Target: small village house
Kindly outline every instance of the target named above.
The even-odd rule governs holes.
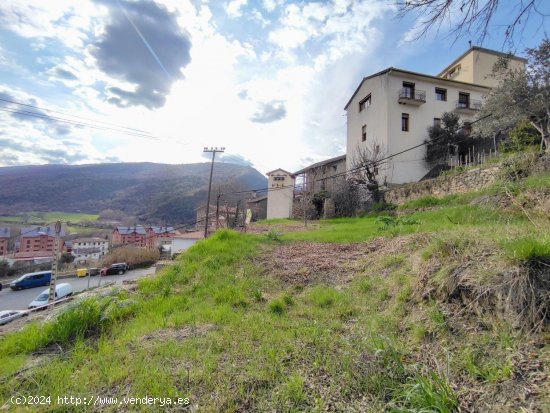
[[[101,238],[93,237],[89,238],[80,238],[72,240],[72,254],[75,258],[73,262],[77,263],[95,261],[100,261],[105,254],[107,254],[109,247],[109,241]]]
[[[289,218],[292,216],[292,212],[294,192],[294,178],[293,174],[282,169],[277,169],[267,173],[268,179],[267,219],[282,218]]]

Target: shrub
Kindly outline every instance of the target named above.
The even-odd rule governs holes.
[[[278,229],[271,228],[266,235],[267,239],[271,240],[272,241],[280,242],[282,237],[283,233],[277,230]]]
[[[131,246],[122,246],[114,248],[106,255],[104,257],[102,261],[103,265],[107,266],[119,262],[126,262],[129,266],[134,267],[145,266],[143,265],[151,264],[159,260],[160,256],[159,250],[155,248],[146,248]]]

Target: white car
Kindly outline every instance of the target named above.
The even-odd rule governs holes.
[[[0,325],[3,325],[8,323],[14,320],[15,319],[28,315],[27,311],[12,310],[9,310],[5,311],[0,311]]]
[[[68,283],[63,283],[56,285],[55,296],[55,301],[73,294],[73,290],[72,286]],[[29,304],[28,308],[30,309],[40,307],[48,304],[49,296],[49,289],[50,288],[46,289],[40,294]]]

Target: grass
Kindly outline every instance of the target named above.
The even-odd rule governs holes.
[[[54,222],[58,220],[68,222],[79,223],[85,221],[98,221],[99,215],[95,214],[73,213],[55,211],[53,212],[31,212],[19,215],[20,216],[0,216],[0,221],[9,222],[21,222],[22,218],[28,215],[28,220],[27,224],[41,224]]]
[[[156,277],[141,280],[136,294],[122,292],[80,302],[51,322],[30,325],[22,331],[0,337],[0,400],[7,400],[11,394],[87,395],[114,396],[188,397],[197,411],[333,411],[456,412],[463,393],[479,385],[490,394],[496,383],[508,382],[514,376],[514,358],[528,340],[508,325],[474,315],[465,329],[457,328],[458,311],[448,311],[451,300],[441,301],[435,296],[422,297],[424,287],[445,282],[455,265],[490,253],[493,260],[505,258],[507,265],[549,253],[548,238],[544,228],[534,229],[522,212],[463,203],[457,198],[437,204],[433,209],[403,214],[416,224],[399,223],[382,229],[376,217],[333,219],[317,223],[312,231],[258,236],[223,230],[196,244]],[[364,242],[381,236],[389,244],[410,233],[422,235],[405,238],[398,251],[383,248],[359,258],[352,282],[340,285],[315,284],[296,287],[285,284],[258,266],[256,257],[283,243],[306,241],[343,243]],[[439,264],[429,275],[420,277],[427,265]],[[449,382],[463,389],[456,394]],[[36,406],[38,411],[49,411],[53,408]],[[49,352],[47,363],[40,353]],[[267,225],[283,225],[280,219]],[[35,362],[35,368],[22,371]]]

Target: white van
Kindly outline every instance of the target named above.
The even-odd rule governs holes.
[[[73,291],[72,286],[68,283],[63,283],[56,285],[55,296],[55,301],[65,297],[72,295]],[[29,304],[28,308],[30,309],[40,307],[48,304],[49,294],[49,289],[50,288],[46,289],[40,294]]]

